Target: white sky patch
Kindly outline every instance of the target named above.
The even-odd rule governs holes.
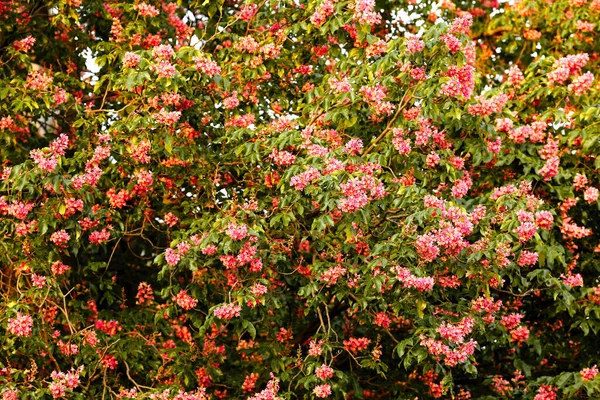
[[[96,58],[93,56],[90,48],[86,48],[82,53],[82,55],[86,61],[86,69],[87,71],[82,74],[82,79],[85,80],[89,78],[92,84],[96,83],[98,80],[98,75],[97,75],[100,71],[100,67],[96,63]]]

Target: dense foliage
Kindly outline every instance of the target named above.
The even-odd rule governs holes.
[[[0,394],[4,400],[57,398],[252,399],[336,398],[411,399],[550,399],[599,398],[600,262],[598,195],[600,100],[598,88],[600,0],[524,0],[515,2],[326,0],[196,1],[129,3],[90,0],[28,1],[0,1],[0,271]]]

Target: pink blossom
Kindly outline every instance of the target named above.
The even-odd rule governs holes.
[[[30,150],[30,156],[42,171],[51,172],[55,170],[55,169],[58,164],[58,158],[53,155],[46,155],[42,150],[38,149]]]
[[[226,233],[231,239],[236,240],[240,240],[244,239],[247,235],[247,225],[243,224],[237,225],[233,223],[229,223],[227,228]]]
[[[154,113],[152,116],[155,121],[169,126],[174,124],[179,120],[181,116],[181,112],[179,111],[171,111],[171,112],[164,110],[166,109],[161,109],[158,113]]]
[[[296,156],[291,153],[287,151],[280,151],[274,148],[269,156],[270,159],[272,159],[274,164],[281,166],[288,166],[293,164],[296,158]]]
[[[220,75],[222,71],[221,67],[214,61],[211,60],[204,56],[200,57],[194,57],[193,60],[195,63],[196,70],[197,69],[203,73],[209,75]]]
[[[533,265],[537,262],[538,258],[538,254],[535,252],[531,252],[523,250],[518,261],[518,265],[521,266]]]
[[[500,93],[502,94],[494,96],[490,99],[486,99],[481,96],[476,97],[480,104],[474,104],[468,106],[468,110],[469,114],[478,116],[483,117],[491,115],[493,113],[501,113],[503,108],[508,100],[508,95]]]
[[[109,229],[104,228],[102,231],[94,231],[90,233],[89,238],[90,242],[94,244],[98,244],[99,245],[105,243],[109,240],[111,234]]]
[[[317,385],[313,390],[313,393],[316,397],[321,398],[326,398],[330,396],[332,392],[331,390],[331,386],[328,384]]]
[[[331,88],[336,94],[347,93],[352,91],[353,89],[351,84],[348,78],[346,77],[340,80],[334,77],[331,77],[328,82]]]
[[[16,336],[23,337],[27,337],[31,335],[32,331],[33,321],[32,317],[28,315],[24,315],[17,311],[17,316],[14,318],[9,318],[7,328],[10,333]]]
[[[66,373],[53,371],[51,374],[52,381],[48,386],[52,394],[53,398],[60,398],[65,396],[66,389],[74,389],[81,383],[79,378],[83,370],[83,367],[80,367],[76,370],[72,369]]]
[[[322,353],[322,349],[323,341],[321,340],[320,339],[317,343],[314,339],[309,342],[309,346],[308,355],[314,357],[319,357]]]
[[[448,32],[453,34],[460,33],[468,35],[473,21],[473,16],[469,13],[464,13],[463,15],[454,19]]]
[[[360,24],[367,25],[378,25],[381,21],[382,17],[378,12],[374,11],[375,5],[375,0],[357,0],[354,4],[354,12],[353,19]]]
[[[258,297],[262,297],[266,292],[267,294],[268,288],[265,286],[261,284],[257,283],[250,287],[250,288],[251,293],[255,296]]]
[[[179,306],[185,310],[190,310],[194,308],[197,304],[198,300],[195,299],[188,295],[186,290],[180,290],[174,298],[173,300],[176,301]]]
[[[584,381],[588,381],[593,380],[598,373],[599,373],[598,369],[596,365],[592,366],[594,367],[589,368],[585,368],[580,371],[581,376]]]
[[[589,204],[593,203],[597,201],[599,195],[599,191],[597,188],[593,187],[589,187],[585,190],[584,194],[584,198]]]
[[[8,389],[2,393],[2,400],[18,400],[18,391],[15,389]]]
[[[65,103],[67,100],[67,93],[65,89],[60,88],[56,88],[54,93],[53,98],[55,105],[59,105]]]
[[[348,270],[339,264],[331,267],[321,274],[320,280],[327,283],[327,286],[335,285],[338,279],[346,274],[347,271]]]
[[[354,354],[364,350],[368,347],[371,342],[371,340],[365,337],[357,338],[351,337],[347,340],[343,341],[344,348],[348,351]]]
[[[168,60],[174,55],[174,51],[172,47],[173,46],[166,44],[168,45],[160,45],[156,46],[152,49],[152,53],[153,57],[164,60]]]
[[[371,57],[378,56],[386,52],[387,52],[388,43],[384,40],[380,40],[368,46],[365,53],[367,57]]]
[[[517,65],[513,65],[508,71],[507,78],[506,80],[508,84],[517,88],[519,88],[523,82],[524,78],[523,74]]]
[[[585,174],[583,174],[577,173],[574,178],[573,181],[573,186],[575,190],[580,190],[584,189],[587,185],[588,183],[588,179]]]
[[[278,400],[279,398],[277,394],[279,390],[279,379],[275,378],[271,373],[271,380],[267,384],[267,388],[262,391],[248,398],[247,400]]]
[[[398,281],[403,283],[404,286],[408,288],[412,288],[416,289],[421,292],[429,291],[433,289],[435,282],[434,278],[430,277],[417,277],[412,274],[408,268],[402,267],[396,267],[397,277]]]
[[[415,245],[418,255],[426,262],[430,262],[436,259],[439,253],[439,247],[437,247],[435,237],[430,233],[418,236]]]
[[[253,18],[256,13],[258,9],[258,5],[254,4],[246,4],[241,6],[241,10],[237,13],[237,17],[241,20],[245,21],[249,21]]]
[[[592,87],[594,79],[594,75],[590,72],[584,74],[574,79],[573,79],[572,83],[568,85],[568,90],[572,92],[576,96],[580,96],[584,94]]]
[[[537,231],[537,226],[535,223],[531,222],[525,222],[518,226],[514,231],[518,236],[519,238],[519,242],[522,243],[529,241],[535,234]]]
[[[51,266],[52,273],[57,276],[59,276],[67,272],[70,268],[70,267],[58,261],[55,261]]]
[[[240,37],[238,42],[236,43],[235,47],[238,51],[242,52],[253,53],[257,52],[259,48],[260,47],[258,43],[253,37],[249,36],[243,36],[245,37]]]
[[[523,316],[520,314],[516,313],[512,313],[512,314],[505,316],[502,317],[500,323],[501,325],[505,326],[507,330],[510,330],[517,327],[520,323]]]
[[[169,226],[172,227],[176,225],[178,223],[179,219],[178,217],[173,214],[169,212],[170,213],[165,214],[164,218],[164,222]]]
[[[548,211],[540,211],[535,214],[535,220],[537,225],[542,229],[550,229],[554,220],[552,214]]]
[[[442,94],[450,97],[467,99],[471,98],[473,93],[475,82],[474,74],[475,70],[473,66],[469,65],[466,65],[460,68],[455,66],[450,66],[444,76],[451,77],[450,81],[443,84],[441,90]]]
[[[214,315],[219,318],[225,320],[231,320],[232,318],[240,316],[241,306],[236,305],[232,303],[229,303],[215,309],[214,311]]]
[[[558,156],[554,156],[549,158],[544,166],[540,169],[539,174],[543,177],[545,181],[549,181],[552,178],[557,175],[559,167],[560,162],[560,158]]]
[[[442,337],[448,340],[453,343],[460,344],[464,342],[465,336],[471,333],[474,323],[474,319],[470,317],[466,317],[456,325],[453,325],[447,322],[443,322],[436,330]]]
[[[49,75],[42,71],[31,71],[27,76],[25,85],[24,86],[25,89],[30,89],[36,91],[45,91],[49,88],[53,81],[53,77]]]
[[[391,324],[391,320],[385,312],[380,312],[376,314],[375,319],[374,321],[375,325],[380,326],[384,328],[388,328]]]
[[[500,118],[496,119],[496,130],[499,132],[509,132],[513,127],[513,121],[507,118]]]
[[[313,182],[318,179],[321,175],[319,171],[316,168],[310,167],[305,171],[292,177],[289,184],[297,190],[303,190],[308,184]]]
[[[427,167],[432,168],[433,168],[437,165],[438,165],[441,159],[439,155],[435,152],[430,152],[426,157],[426,163]]]
[[[568,286],[573,287],[582,287],[584,284],[583,278],[582,278],[581,274],[576,274],[574,275],[570,274],[565,278],[563,279],[563,283]]]
[[[460,40],[453,35],[449,34],[445,34],[445,35],[440,36],[440,39],[453,54],[461,50],[462,46]]]
[[[33,274],[32,277],[31,276],[33,286],[37,288],[41,288],[45,285],[46,281],[46,277],[37,274]]]
[[[141,56],[133,52],[126,52],[123,58],[123,67],[126,68],[135,68],[138,66],[140,59],[141,61]]]
[[[19,40],[13,42],[13,48],[17,51],[23,52],[27,52],[32,48],[36,41],[36,39],[31,36],[27,36],[26,38]]]
[[[50,236],[50,241],[52,241],[55,245],[60,246],[62,246],[68,242],[70,238],[70,235],[64,230],[60,230],[55,232]]]
[[[173,65],[168,61],[164,60],[160,60],[155,64],[150,66],[150,70],[154,71],[160,78],[169,78],[173,77],[176,73],[176,69],[174,65]]]
[[[411,144],[410,140],[404,137],[404,133],[403,129],[399,128],[393,128],[393,135],[392,144],[401,155],[406,155],[410,153],[411,149]]]
[[[335,158],[330,158],[325,161],[325,168],[323,169],[323,173],[324,175],[328,175],[336,171],[345,169],[343,163]]]
[[[575,28],[580,31],[588,33],[589,32],[593,32],[595,29],[595,23],[587,21],[583,21],[579,20],[577,22],[576,20]]]
[[[155,7],[146,3],[140,3],[135,5],[134,4],[134,9],[137,10],[142,17],[154,17],[158,15],[159,14],[159,10]]]
[[[153,290],[151,285],[146,282],[141,282],[138,286],[136,297],[136,304],[143,305],[147,305],[154,300],[154,295]]]
[[[346,152],[352,155],[356,155],[361,153],[363,148],[363,144],[362,140],[355,138],[354,138],[349,141],[348,141],[344,147],[344,152]]]
[[[566,56],[555,61],[552,67],[553,69],[548,75],[549,84],[552,85],[555,83],[562,83],[568,79],[569,75],[578,75],[589,60],[589,55],[586,53],[581,53],[579,54]]]
[[[411,35],[406,38],[405,43],[406,53],[408,54],[412,54],[420,52],[424,49],[425,45],[424,41],[417,36]]]
[[[487,150],[492,153],[495,154],[499,154],[501,149],[502,149],[502,140],[500,137],[496,137],[495,141],[493,141],[489,139],[486,140],[487,144]]]
[[[334,372],[333,368],[330,367],[324,364],[323,364],[315,370],[315,374],[319,379],[324,380],[328,379],[332,377],[333,377]]]
[[[168,248],[165,253],[165,259],[168,265],[172,266],[176,266],[179,262],[181,257],[180,256],[178,252],[174,249],[170,248]]]
[[[211,244],[204,247],[201,250],[202,254],[211,256],[215,254],[218,250],[218,248],[213,244]]]
[[[230,110],[235,108],[239,106],[239,101],[237,97],[237,92],[235,91],[233,92],[232,92],[230,96],[223,99],[223,105],[226,109]]]
[[[517,328],[510,331],[511,339],[511,340],[519,342],[523,342],[527,340],[530,332],[528,328],[524,326],[522,326]]]
[[[556,393],[554,393],[558,390],[554,387],[549,385],[541,385],[541,386],[538,391],[538,392],[534,398],[534,400],[556,400]]]

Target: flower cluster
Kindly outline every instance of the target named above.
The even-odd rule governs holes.
[[[441,336],[449,341],[449,342],[459,344],[463,343],[466,335],[470,334],[473,328],[475,320],[471,317],[465,317],[457,325],[453,325],[449,323],[444,321],[435,331]]]
[[[483,96],[479,96],[476,98],[479,104],[468,105],[468,112],[472,115],[483,117],[489,116],[493,113],[501,113],[503,108],[508,100],[508,96],[505,94],[499,94],[489,99],[483,98]]]
[[[581,54],[571,55],[561,58],[555,61],[552,67],[552,71],[547,75],[549,84],[551,85],[564,83],[570,76],[579,75],[582,68],[586,65],[589,60],[589,56],[586,52]]]
[[[143,17],[154,17],[158,15],[159,15],[159,10],[155,7],[152,5],[147,4],[143,2],[138,4],[134,5],[134,9],[139,12],[139,14]]]
[[[255,15],[258,10],[258,5],[254,4],[246,4],[241,6],[241,8],[237,15],[238,18],[243,21],[250,21]]]
[[[435,283],[434,277],[418,277],[412,274],[408,268],[397,266],[396,269],[397,277],[398,281],[402,283],[406,288],[412,288],[416,289],[421,292],[429,291],[432,290]]]
[[[69,389],[74,390],[80,383],[80,376],[83,371],[83,367],[81,366],[76,370],[72,369],[66,373],[53,371],[51,374],[52,381],[48,387],[54,399],[65,397],[66,391]]]
[[[235,317],[240,317],[241,306],[236,305],[232,303],[229,303],[217,308],[213,312],[216,317],[226,321],[230,320]]]
[[[205,74],[210,75],[220,75],[222,71],[221,67],[214,61],[210,60],[207,56],[201,56],[199,57],[194,57],[193,60],[195,63],[195,68]]]
[[[23,337],[27,337],[31,335],[32,331],[33,324],[33,320],[31,316],[17,312],[16,318],[9,318],[8,321],[7,330],[12,334],[16,336]]]
[[[406,38],[405,43],[406,53],[411,54],[417,53],[423,51],[425,44],[423,40],[417,36],[413,35],[410,35]]]
[[[27,36],[26,38],[19,40],[13,42],[13,48],[17,51],[23,52],[27,52],[32,48],[36,41],[36,39],[31,36]]]
[[[225,232],[232,240],[240,240],[244,239],[247,235],[247,225],[243,224],[238,225],[233,223],[229,223]]]
[[[309,167],[306,171],[294,176],[290,180],[290,185],[297,190],[303,190],[308,184],[313,182],[320,178],[321,174],[317,169],[313,167]]]
[[[289,166],[293,164],[296,158],[296,156],[291,153],[287,151],[280,151],[276,149],[273,149],[273,150],[269,156],[270,159],[272,159],[274,164],[281,166]]]
[[[420,345],[426,348],[431,355],[435,356],[439,362],[444,355],[444,361],[445,365],[452,367],[467,360],[469,356],[473,355],[477,343],[472,339],[468,342],[463,343],[453,348],[447,345],[441,340],[437,340],[432,338],[428,338],[421,334],[420,339]]]
[[[58,158],[64,154],[69,144],[68,135],[62,134],[51,143],[47,151],[37,149],[30,151],[30,156],[38,166],[38,167],[44,171],[50,172],[54,171],[58,163]]]
[[[474,77],[475,68],[469,64],[462,67],[450,66],[448,69],[443,75],[450,78],[450,81],[444,83],[441,88],[441,94],[450,97],[462,99],[469,99],[472,97],[475,84],[475,75]]]
[[[174,298],[173,300],[183,309],[186,310],[190,310],[194,308],[197,304],[199,300],[192,298],[189,294],[188,295],[186,290],[180,290]]]
[[[271,379],[267,384],[266,388],[262,391],[248,398],[247,400],[282,400],[282,398],[277,395],[279,391],[279,379],[275,378],[271,373]]]
[[[136,304],[141,305],[149,305],[154,299],[154,295],[153,290],[151,285],[146,282],[141,282],[138,286],[136,297]]]
[[[351,337],[347,340],[343,340],[344,349],[351,353],[356,354],[361,351],[365,350],[371,342],[371,340],[367,338],[361,337],[363,338],[357,338]]]
[[[359,91],[363,96],[365,101],[370,107],[374,111],[375,115],[391,115],[395,107],[391,102],[382,101],[387,97],[387,87],[380,84],[378,84],[372,87],[366,86],[361,87]]]
[[[310,18],[311,23],[317,27],[317,28],[321,26],[326,21],[329,16],[333,15],[335,8],[335,4],[334,0],[324,0],[317,8]]]
[[[554,387],[549,385],[541,385],[535,397],[534,396],[534,400],[556,400],[557,396],[556,395],[557,388]]]
[[[351,213],[356,211],[367,205],[370,200],[379,199],[383,198],[385,194],[385,190],[382,183],[377,179],[369,175],[365,175],[358,178],[351,178],[348,182],[340,184],[341,194],[346,197],[341,199],[337,208],[346,213]]]
[[[378,12],[374,11],[375,7],[375,0],[355,0],[354,4],[352,5],[354,13],[353,18],[356,21],[360,24],[373,25],[378,25],[381,21],[381,16]]]
[[[585,368],[580,371],[581,376],[584,381],[588,381],[592,380],[598,375],[599,371],[596,365],[595,365],[590,368]]]

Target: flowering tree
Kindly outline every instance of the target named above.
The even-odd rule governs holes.
[[[262,399],[323,398],[569,399],[600,397],[598,332],[600,327],[598,216],[600,96],[593,72],[598,69],[600,0],[530,0],[513,3],[452,1],[309,0],[132,2],[63,0],[43,2],[0,1],[0,157],[1,306],[0,393],[3,399],[47,398]]]

